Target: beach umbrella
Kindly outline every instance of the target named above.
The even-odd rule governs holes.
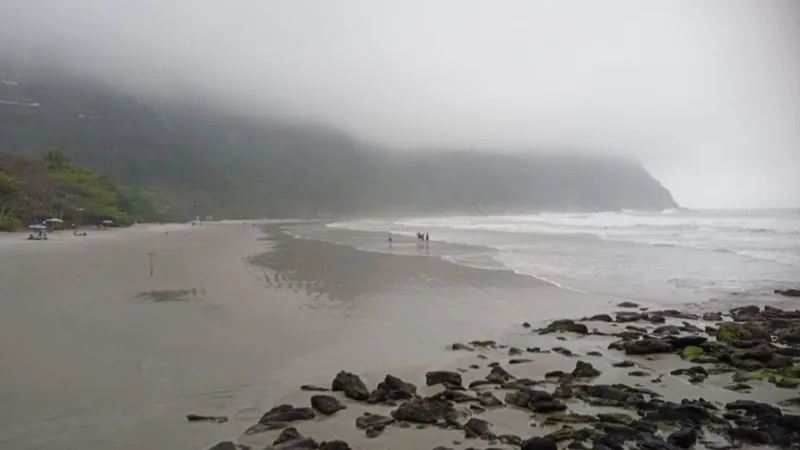
[[[57,218],[49,218],[51,219],[46,219],[46,222],[57,223],[61,223],[65,222],[61,219]]]
[[[111,220],[104,220],[100,223],[108,225],[109,224],[111,224],[115,223]]]

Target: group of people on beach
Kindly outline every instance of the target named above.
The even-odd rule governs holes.
[[[416,235],[417,239],[418,247],[427,246],[429,242],[429,233],[423,233],[417,232]],[[388,240],[390,247],[393,242],[393,237],[390,231]]]

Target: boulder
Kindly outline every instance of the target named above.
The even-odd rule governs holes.
[[[588,334],[588,328],[585,324],[577,323],[573,320],[567,319],[552,321],[547,327],[539,332],[539,334],[544,334],[556,332],[572,332],[580,334]]]
[[[610,315],[606,314],[598,314],[585,319],[585,320],[590,321],[611,322],[613,322],[613,318]]]
[[[545,437],[533,437],[522,442],[521,446],[521,450],[558,450],[558,447],[556,441]]]
[[[625,323],[638,321],[646,319],[647,316],[645,314],[634,312],[617,312],[616,315],[616,322],[621,323]]]
[[[426,373],[426,384],[429,386],[440,384],[460,386],[462,383],[462,379],[461,374],[457,372],[449,371],[438,370],[436,371],[430,371]]]
[[[550,401],[539,401],[535,402],[530,405],[530,409],[538,413],[548,413],[560,411],[563,411],[567,409],[566,405],[556,400]]]
[[[331,415],[342,409],[346,409],[345,405],[335,397],[328,395],[313,395],[310,400],[311,406],[317,411],[325,415]]]
[[[666,321],[665,317],[661,315],[655,314],[650,314],[648,317],[649,322],[653,324],[664,324]]]
[[[319,447],[319,450],[351,450],[351,448],[346,442],[339,440],[334,440],[332,441],[322,442]]]
[[[637,304],[629,301],[625,301],[618,304],[617,303],[617,307],[626,308],[637,308],[640,306]]]
[[[612,364],[612,367],[619,368],[627,368],[634,367],[636,364],[632,361],[628,360],[624,360],[624,361],[617,362]]]
[[[705,336],[693,335],[688,335],[686,336],[669,337],[665,339],[676,349],[683,349],[690,346],[699,346],[704,343],[709,339]]]
[[[719,326],[716,336],[717,341],[725,343],[735,341],[759,341],[770,342],[771,338],[770,333],[757,325],[752,323],[724,323]]]
[[[366,386],[359,376],[345,371],[340,371],[333,380],[332,385],[332,391],[343,391],[346,397],[353,399],[353,400],[364,401],[368,399],[370,394]]]
[[[796,289],[790,288],[791,289],[779,290],[781,289],[774,290],[774,293],[780,295],[788,297],[800,297],[800,289]]]
[[[491,368],[490,374],[486,376],[486,380],[498,384],[503,384],[508,382],[516,378],[516,377],[505,370],[500,366],[498,365]]]
[[[378,414],[364,413],[363,415],[357,418],[355,424],[357,428],[362,429],[366,429],[378,426],[385,426],[390,424],[394,422],[392,418]]]
[[[324,387],[313,385],[302,385],[300,389],[304,391],[321,392],[326,392],[331,390],[329,389]]]
[[[304,407],[296,408],[292,405],[284,404],[275,407],[266,412],[259,421],[260,424],[273,423],[285,423],[304,420],[310,420],[316,418],[313,409]]]
[[[282,430],[278,437],[274,440],[273,445],[277,445],[285,442],[304,438],[298,431],[295,427],[289,427]]]
[[[702,319],[705,321],[711,321],[718,322],[723,320],[722,314],[719,312],[707,312],[702,315]]]
[[[474,417],[469,419],[463,428],[465,433],[465,438],[479,438],[490,439],[495,437],[491,432],[491,424],[484,420]]]
[[[475,350],[471,347],[465,344],[459,343],[453,343],[450,348],[454,351],[462,351],[460,350],[469,351],[473,351]]]
[[[403,403],[395,410],[391,413],[394,420],[406,421],[419,424],[434,424],[441,419],[445,419],[457,414],[449,402],[442,400],[418,399]]]
[[[582,361],[577,361],[576,366],[572,372],[572,376],[576,378],[594,378],[600,375],[602,373],[593,367],[590,363]]]
[[[223,441],[214,445],[207,450],[238,450],[238,447],[233,442],[229,441]]]
[[[663,353],[670,353],[674,350],[672,346],[669,342],[659,339],[647,338],[642,340],[632,341],[628,341],[623,344],[623,348],[626,354],[631,355],[643,355]]]

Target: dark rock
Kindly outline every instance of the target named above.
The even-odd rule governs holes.
[[[625,301],[618,304],[617,303],[617,307],[626,308],[637,308],[640,306],[637,304],[629,301]]]
[[[735,323],[728,322],[720,324],[716,336],[717,341],[725,343],[735,341],[758,341],[771,342],[771,337],[770,333],[754,323]]]
[[[690,427],[685,427],[680,430],[673,433],[668,436],[667,441],[681,448],[687,449],[693,446],[697,441],[697,429]]]
[[[759,306],[755,305],[749,305],[747,306],[737,307],[730,310],[730,314],[734,321],[743,321],[751,319],[756,317],[760,315],[760,310]]]
[[[795,289],[789,288],[791,289],[779,290],[781,289],[774,290],[774,293],[780,295],[788,297],[800,297],[800,289]]]
[[[710,312],[702,314],[702,319],[705,321],[711,321],[718,322],[723,320],[722,314],[718,312]]]
[[[602,373],[593,367],[590,363],[582,361],[578,361],[575,368],[572,372],[571,375],[576,378],[593,378],[598,376]]]
[[[310,402],[313,408],[324,415],[331,415],[342,409],[346,409],[346,406],[335,397],[328,395],[315,395],[311,397]]]
[[[736,383],[729,385],[725,386],[725,390],[726,389],[733,391],[740,391],[749,390],[753,389],[753,387],[747,384],[741,383]]]
[[[526,351],[530,353],[539,353],[542,351],[540,347],[529,347],[525,349],[527,350]]]
[[[207,450],[237,450],[238,448],[233,442],[229,441],[223,441],[214,445]]]
[[[590,317],[584,320],[591,321],[610,322],[614,322],[611,316],[607,314],[599,314]]]
[[[486,376],[486,379],[497,384],[501,384],[506,383],[516,378],[515,376],[514,376],[498,365],[492,368],[489,375]]]
[[[553,349],[552,347],[552,351],[560,354],[564,356],[573,356],[573,354],[570,350],[563,347],[554,347]]]
[[[468,386],[471,390],[478,387],[488,385],[492,385],[497,384],[491,381],[483,379],[484,380],[476,380],[471,382]]]
[[[666,322],[666,321],[665,317],[660,315],[654,314],[650,314],[648,317],[650,323],[655,324],[662,324]]]
[[[481,405],[489,408],[496,407],[500,407],[504,406],[503,402],[496,397],[492,392],[486,391],[488,392],[483,392],[478,395],[478,400],[481,404]]]
[[[453,385],[462,385],[462,378],[460,373],[451,371],[430,371],[426,373],[426,384],[430,386],[438,384]]]
[[[625,323],[639,321],[644,319],[647,317],[645,314],[634,312],[617,312],[616,315],[616,322],[621,323]]]
[[[308,391],[325,392],[330,391],[330,389],[324,387],[313,385],[302,385],[300,389],[304,391]]]
[[[747,426],[738,426],[728,430],[728,435],[733,439],[756,445],[768,445],[770,442],[770,438],[768,434],[763,431]]]
[[[368,438],[375,438],[381,435],[385,429],[385,426],[375,426],[373,427],[367,428],[365,432],[365,436]]]
[[[555,371],[545,372],[545,378],[562,378],[567,376],[567,374],[560,370]]]
[[[557,443],[553,440],[548,438],[540,437],[533,437],[526,440],[521,444],[521,450],[558,450]]]
[[[567,409],[566,405],[558,401],[555,400],[551,401],[539,401],[531,404],[530,408],[535,412],[540,413],[548,413],[552,412],[563,411]]]
[[[527,322],[525,322],[522,324],[523,328],[531,328],[531,324]]]
[[[590,351],[586,353],[588,354],[586,355],[596,357],[602,357],[603,355],[601,352],[597,351]]]
[[[459,343],[453,343],[450,348],[454,351],[473,351],[475,350],[471,347],[465,344]]]
[[[638,445],[640,449],[647,450],[676,450],[679,448],[674,445],[653,434],[645,433],[639,436]]]
[[[463,428],[465,433],[465,438],[494,438],[494,436],[491,432],[491,424],[484,420],[474,417],[469,419]]]
[[[272,450],[315,450],[321,447],[319,445],[314,439],[310,438],[301,437],[301,438],[285,441],[267,448],[267,449]]]
[[[516,446],[522,446],[522,440],[519,436],[511,434],[498,435],[497,439],[502,443],[507,445]]]
[[[653,330],[653,334],[658,335],[671,335],[676,336],[681,333],[681,328],[674,325],[665,325],[656,328]]]
[[[220,424],[228,422],[228,418],[223,416],[206,416],[191,414],[185,416],[189,422],[203,422],[218,423]]]
[[[671,344],[674,349],[683,349],[690,346],[699,346],[707,341],[708,339],[707,337],[695,335],[690,335],[686,336],[671,337],[664,339]]]
[[[572,332],[580,334],[588,334],[588,328],[585,324],[577,323],[573,320],[567,319],[560,319],[552,322],[545,328],[538,333],[541,334],[545,334],[557,332]]]
[[[642,355],[662,353],[670,353],[673,351],[673,347],[669,342],[659,339],[646,338],[638,341],[628,341],[623,344],[623,348],[626,354],[633,355]]]
[[[510,356],[514,356],[521,355],[523,352],[524,351],[516,347],[510,347],[508,351],[508,355]]]
[[[369,398],[370,394],[366,386],[359,376],[345,371],[340,371],[333,380],[332,385],[332,391],[343,391],[346,397],[353,399],[353,400],[364,401]]]
[[[646,377],[650,375],[650,373],[644,371],[638,370],[634,371],[632,371],[628,373],[629,376],[638,377]]]
[[[520,364],[529,363],[533,362],[533,360],[528,358],[516,358],[508,360],[510,361],[507,362],[512,365]]]
[[[310,420],[316,418],[313,409],[304,407],[296,408],[292,405],[284,404],[275,407],[266,412],[259,421],[260,424],[263,424],[275,422],[284,423],[303,420]]]
[[[295,427],[289,427],[282,430],[278,437],[274,440],[273,445],[277,445],[285,442],[304,438],[298,431]]]
[[[496,341],[490,340],[474,340],[476,341],[471,341],[469,344],[475,347],[490,348],[498,347]]]
[[[392,412],[392,417],[397,420],[410,422],[420,424],[435,424],[438,420],[450,417],[454,414],[457,414],[449,402],[442,400],[422,399],[418,399],[403,403],[397,409]]]
[[[390,424],[394,422],[392,418],[378,414],[364,413],[363,415],[357,418],[355,424],[357,428],[362,429],[366,429],[378,426],[385,426]]]
[[[625,368],[634,367],[636,364],[632,361],[628,360],[624,360],[624,361],[617,362],[612,364],[613,367],[620,368]]]
[[[630,416],[623,413],[597,413],[597,419],[603,422],[620,424],[623,425],[629,425],[635,420]]]
[[[334,440],[332,441],[322,442],[319,447],[319,450],[351,450],[351,448],[346,442],[339,440]]]

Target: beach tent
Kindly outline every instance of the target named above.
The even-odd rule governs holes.
[[[63,223],[63,220],[62,220],[58,218],[49,218],[51,219],[46,219],[45,222],[56,223]]]
[[[28,229],[39,230],[47,230],[48,228],[47,226],[39,224],[33,224],[28,226]]]

